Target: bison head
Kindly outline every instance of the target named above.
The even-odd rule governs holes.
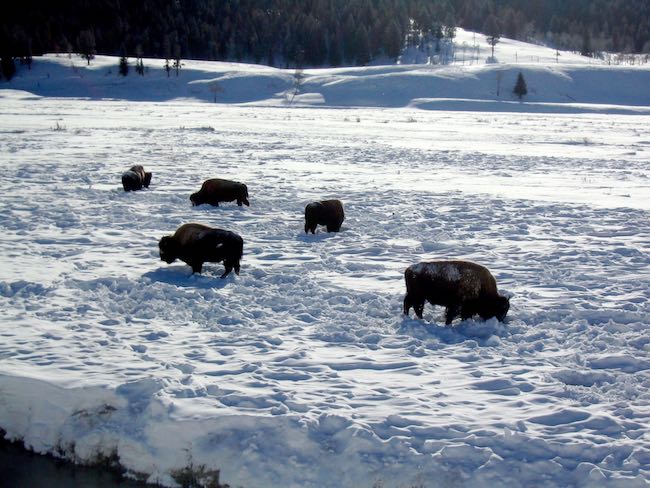
[[[495,297],[487,297],[483,299],[479,314],[482,318],[486,320],[492,317],[496,317],[498,321],[503,322],[509,309],[509,298],[505,296],[499,295]]]
[[[509,310],[509,298],[505,296],[499,296],[496,305],[497,310],[495,314],[496,318],[500,321],[503,322]]]
[[[160,239],[159,244],[160,258],[167,263],[170,264],[176,260],[178,255],[178,244],[175,239],[171,236],[165,236]]]
[[[318,224],[318,221],[322,213],[322,204],[319,202],[313,202],[308,204],[305,208],[305,225],[304,229],[306,234],[310,232],[315,233],[316,228]]]

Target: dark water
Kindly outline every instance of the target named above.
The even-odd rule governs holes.
[[[151,485],[122,478],[121,473],[108,469],[84,467],[65,462],[49,456],[43,456],[27,451],[18,443],[10,443],[2,439],[0,434],[0,488],[134,488],[153,487]]]

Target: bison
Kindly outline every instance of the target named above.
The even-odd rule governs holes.
[[[122,184],[125,191],[134,191],[141,190],[143,187],[148,188],[152,177],[152,172],[145,172],[143,166],[137,165],[133,166],[127,171],[122,174]]]
[[[250,206],[248,198],[248,190],[246,185],[242,183],[223,179],[216,178],[206,180],[199,191],[191,195],[190,199],[194,207],[206,203],[215,206],[219,206],[219,202],[228,202],[236,200],[238,206],[246,205]]]
[[[408,267],[405,272],[405,279],[407,292],[404,301],[404,314],[408,315],[412,306],[418,318],[422,318],[425,300],[434,305],[440,305],[446,307],[446,324],[449,325],[456,316],[460,315],[462,320],[468,319],[478,313],[484,320],[495,316],[499,321],[503,321],[509,309],[509,298],[498,293],[495,279],[486,267],[470,262],[464,261],[435,261],[431,262],[423,262]]]
[[[305,208],[305,233],[315,233],[317,225],[325,225],[328,232],[338,232],[344,220],[344,213],[343,206],[340,200],[325,200],[323,201],[309,203]]]
[[[162,237],[159,242],[160,259],[170,264],[178,258],[188,264],[192,269],[193,273],[201,273],[203,262],[223,262],[226,271],[220,277],[225,278],[234,268],[236,275],[240,270],[240,261],[243,254],[243,241],[242,237],[233,232],[196,223],[188,223],[179,227],[173,235]]]

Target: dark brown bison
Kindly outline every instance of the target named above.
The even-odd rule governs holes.
[[[152,172],[145,172],[143,166],[138,165],[133,166],[127,171],[122,174],[122,182],[124,191],[136,191],[142,189],[143,187],[148,188],[152,177]]]
[[[309,203],[305,208],[305,233],[315,233],[317,225],[325,225],[328,232],[338,232],[344,220],[344,213],[343,206],[340,200],[325,200],[323,201]]]
[[[215,178],[206,180],[199,191],[191,195],[190,198],[193,206],[201,205],[206,203],[214,206],[218,206],[220,202],[228,202],[236,200],[238,206],[244,205],[249,206],[248,195],[248,190],[245,184],[224,179]]]
[[[431,262],[423,262],[408,267],[405,272],[405,277],[407,292],[404,302],[404,314],[408,315],[410,308],[413,307],[417,317],[422,318],[425,300],[434,305],[440,305],[446,307],[446,324],[450,324],[455,317],[460,315],[463,320],[470,318],[476,314],[485,319],[496,317],[499,321],[503,321],[509,309],[509,298],[501,295],[497,291],[496,281],[488,269],[475,263],[464,261],[435,261]]]
[[[243,239],[237,234],[230,231],[210,227],[196,223],[188,223],[179,227],[173,235],[162,237],[159,242],[160,258],[169,264],[180,258],[192,268],[193,273],[201,273],[203,262],[223,262],[225,271],[220,278],[227,276],[234,268],[236,275],[240,270],[240,261],[243,254]]]

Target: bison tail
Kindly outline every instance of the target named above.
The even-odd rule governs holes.
[[[411,307],[413,305],[410,299],[410,297],[407,292],[407,294],[404,299],[403,310],[404,315],[408,315]]]
[[[406,287],[407,289],[407,293],[410,291],[415,281],[415,273],[410,267],[405,270],[404,275]]]

